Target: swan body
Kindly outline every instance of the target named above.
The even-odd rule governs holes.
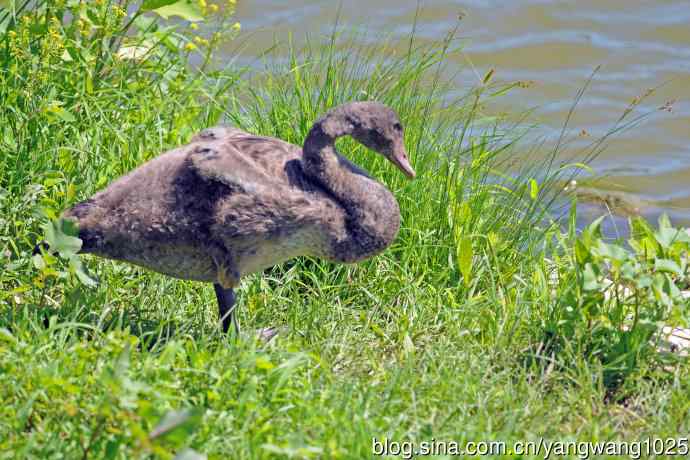
[[[76,221],[83,244],[81,252],[127,262],[178,278],[215,283],[222,314],[223,293],[237,286],[241,277],[300,255],[309,255],[345,263],[357,262],[381,252],[395,239],[400,225],[400,212],[394,196],[382,185],[335,151],[334,142],[337,137],[349,135],[385,156],[412,178],[414,173],[407,159],[402,140],[402,128],[396,114],[384,105],[373,102],[357,102],[335,108],[314,124],[302,148],[274,138],[253,135],[233,127],[216,127],[202,131],[186,145],[162,154],[118,179],[92,197],[65,211],[64,217]]]

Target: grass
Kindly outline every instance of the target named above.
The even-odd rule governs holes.
[[[606,273],[614,259],[602,253],[594,230],[586,237],[552,223],[548,213],[565,170],[542,163],[528,164],[510,176],[500,174],[514,154],[531,148],[521,141],[523,130],[487,116],[483,105],[510,88],[485,83],[456,100],[445,100],[440,68],[453,47],[453,35],[432,45],[385,43],[363,49],[334,33],[330,43],[309,45],[251,77],[231,68],[213,71],[189,66],[188,33],[147,22],[140,31],[125,30],[126,21],[110,24],[115,3],[106,1],[87,6],[93,31],[85,32],[63,15],[60,2],[43,2],[43,9],[23,11],[0,29],[1,84],[0,245],[3,267],[0,284],[0,458],[198,458],[371,458],[373,438],[397,441],[503,441],[538,440],[627,441],[688,436],[689,382],[687,362],[659,362],[637,325],[625,330],[626,317],[595,291],[585,289],[586,264]],[[398,198],[404,219],[399,238],[383,255],[354,266],[339,266],[312,259],[298,259],[244,280],[239,293],[240,321],[245,332],[271,325],[287,328],[268,346],[247,336],[235,341],[219,334],[212,287],[177,281],[123,264],[83,256],[83,264],[99,284],[89,288],[78,275],[82,269],[58,253],[32,257],[32,246],[43,237],[42,227],[68,205],[88,196],[115,178],[162,151],[185,142],[197,130],[221,121],[300,144],[313,121],[329,107],[352,99],[377,99],[396,108],[406,127],[406,142],[419,178],[409,183],[386,162],[346,139],[338,148],[388,185]],[[669,306],[656,301],[652,290],[648,301],[617,304],[620,308],[659,311],[658,319],[684,321],[686,306],[671,296]],[[117,46],[104,50],[98,43],[123,40],[156,42],[144,62],[117,59]],[[609,356],[623,357],[623,380],[607,378],[622,365]],[[684,247],[674,247],[672,257],[681,265]]]

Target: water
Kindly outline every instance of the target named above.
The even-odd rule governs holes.
[[[495,78],[504,81],[533,81],[531,86],[513,92],[501,100],[498,109],[517,112],[536,107],[535,116],[547,132],[555,133],[561,128],[578,89],[582,87],[596,66],[602,65],[571,123],[575,131],[585,130],[594,137],[607,131],[635,97],[644,93],[647,88],[660,87],[642,106],[646,109],[653,109],[675,99],[671,113],[660,111],[642,125],[615,138],[606,150],[592,165],[596,174],[605,178],[583,189],[583,199],[610,194],[625,203],[619,214],[631,209],[652,219],[666,211],[676,224],[690,226],[690,1],[598,0],[557,1],[545,0],[477,0],[457,1],[429,0],[421,2],[416,32],[422,40],[439,40],[461,20],[459,34],[463,38],[464,52],[450,56],[449,77],[454,74],[457,91],[479,82],[490,69],[495,69]],[[257,55],[275,41],[303,40],[307,30],[312,37],[331,32],[339,3],[334,0],[239,0],[236,17],[242,24],[244,34],[252,34],[244,55]],[[344,29],[363,26],[386,35],[403,38],[410,34],[418,2],[394,0],[343,0],[340,21]],[[602,213],[603,209],[589,209],[592,214]]]

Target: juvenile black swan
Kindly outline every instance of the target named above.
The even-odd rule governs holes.
[[[301,148],[278,139],[253,135],[232,127],[217,127],[202,131],[187,145],[164,153],[115,181],[104,190],[65,211],[64,217],[76,221],[83,244],[81,252],[127,262],[178,278],[214,283],[223,329],[226,333],[232,321],[237,331],[234,290],[243,275],[253,273],[300,255],[309,255],[345,263],[357,262],[379,253],[392,243],[399,230],[400,216],[398,204],[390,191],[336,151],[334,143],[338,137],[348,135],[388,159],[411,179],[416,175],[408,160],[403,142],[403,129],[397,114],[385,105],[374,102],[353,102],[334,108],[314,124]]]

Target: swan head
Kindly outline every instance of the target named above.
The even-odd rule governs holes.
[[[396,166],[409,178],[414,178],[416,174],[409,161],[404,144],[403,134],[403,127],[397,114],[390,108],[378,102],[353,102],[336,108],[327,117],[326,123],[330,123],[331,130],[336,136],[348,134],[360,143],[382,155]]]

